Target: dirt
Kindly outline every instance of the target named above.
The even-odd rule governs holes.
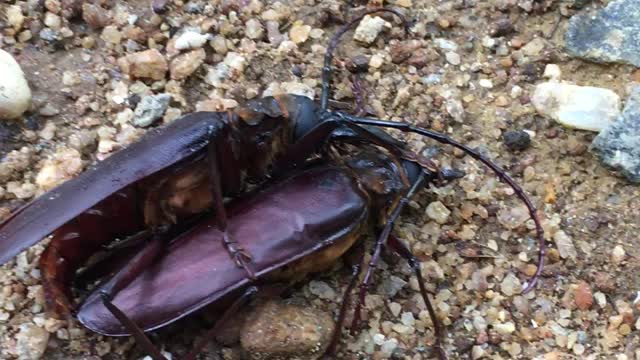
[[[488,169],[459,152],[442,146],[439,162],[466,171],[466,178],[444,187],[419,193],[394,230],[421,260],[438,313],[447,330],[445,348],[451,358],[523,359],[608,358],[640,360],[639,241],[640,190],[603,167],[587,149],[595,133],[567,129],[538,115],[528,99],[535,85],[540,82],[546,64],[560,65],[563,81],[611,89],[624,98],[635,68],[622,65],[597,65],[569,58],[562,50],[564,30],[571,15],[585,10],[570,7],[580,2],[494,0],[488,1],[397,1],[395,7],[417,24],[406,37],[393,17],[384,17],[395,28],[382,31],[370,45],[354,42],[350,31],[336,54],[333,97],[342,103],[355,104],[351,89],[353,76],[346,68],[356,55],[382,56],[383,64],[361,75],[367,111],[375,116],[406,121],[442,131],[489,156],[514,176],[534,202],[544,223],[549,252],[544,273],[534,292],[521,296],[520,289],[534,266],[538,247],[520,202]],[[131,130],[131,125],[116,120],[146,94],[168,92],[175,96],[169,108],[186,115],[207,99],[217,103],[230,99],[240,103],[250,97],[291,89],[294,82],[319,97],[322,60],[329,37],[349,18],[362,11],[364,2],[310,1],[283,0],[278,3],[234,0],[192,2],[170,1],[165,14],[151,15],[149,0],[119,1],[94,1],[112,14],[111,24],[123,32],[122,40],[116,44],[103,41],[104,30],[92,28],[80,17],[62,20],[62,26],[74,32],[62,41],[46,42],[35,31],[31,40],[15,40],[22,31],[42,29],[46,9],[37,1],[1,3],[0,13],[5,14],[9,5],[20,5],[27,20],[17,33],[0,15],[0,45],[20,62],[33,92],[33,106],[21,121],[0,124],[0,166],[10,173],[0,185],[2,215],[42,191],[16,192],[15,187],[34,183],[46,160],[61,149],[74,147],[69,137],[81,131],[98,132],[80,151],[85,166],[109,155],[99,151],[99,143],[108,140],[125,147],[138,136],[118,136]],[[17,338],[23,324],[35,324],[51,333],[42,359],[127,359],[145,356],[132,339],[102,337],[83,329],[77,321],[54,321],[45,314],[36,260],[45,243],[41,243],[0,268],[0,359],[16,359],[20,353]],[[434,331],[406,262],[387,254],[376,276],[378,284],[403,280],[408,282],[390,297],[389,286],[375,286],[367,298],[367,319],[359,336],[345,335],[339,348],[338,359],[433,359]],[[169,60],[165,47],[169,39],[194,26],[227,40],[227,48],[244,56],[247,65],[216,87],[207,82],[208,71],[224,61],[226,55],[205,44],[207,56],[203,64],[184,81],[129,79],[116,61],[129,52],[156,47]],[[323,33],[285,51],[264,38],[257,41],[244,36],[244,23],[253,18],[263,20],[270,9],[280,16],[279,27],[284,36],[298,19]],[[204,333],[207,326],[201,315],[154,333],[151,339],[176,357],[185,353],[195,338]],[[326,300],[301,283],[290,295],[292,302],[304,302],[321,311],[338,314],[339,299]],[[503,132],[526,129],[533,136],[530,148],[511,153],[502,142]],[[341,295],[348,282],[350,270],[338,264],[334,270],[316,277]],[[238,358],[237,347],[211,344],[201,358]],[[427,216],[426,207],[438,200],[451,212],[442,225]],[[454,65],[433,39],[454,41],[462,63]],[[566,234],[577,256],[561,257],[555,242]],[[416,136],[395,133],[417,149],[439,145]],[[502,36],[489,36],[499,21],[506,21],[515,29]],[[446,108],[453,100],[464,106],[464,115],[458,119]],[[527,44],[542,39],[543,49],[522,55]],[[77,74],[77,81],[67,86],[63,81],[65,72]],[[43,107],[53,106],[59,114],[42,116]],[[440,81],[426,84],[424,79],[434,74],[442,75]],[[488,38],[498,42],[491,50],[482,44]],[[95,39],[95,47],[82,47],[85,38]],[[123,101],[114,101],[120,87],[125,89]],[[185,9],[200,4],[201,11],[189,13]],[[15,152],[22,148],[29,157],[18,157]],[[482,87],[481,80],[491,80],[492,87]],[[587,7],[601,7],[600,2],[587,2]],[[370,0],[370,7],[383,2]],[[44,1],[53,8],[57,1]]]

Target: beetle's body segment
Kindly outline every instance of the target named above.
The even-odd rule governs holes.
[[[211,133],[219,131],[223,124],[220,113],[202,112],[188,115],[164,128],[153,130],[141,140],[114,154],[96,166],[90,168],[77,177],[62,184],[19,209],[3,222],[0,228],[0,264],[4,263],[72,219],[119,190],[137,181],[164,169],[171,165],[192,156],[206,146]]]
[[[252,197],[235,202],[228,209],[229,219],[228,230],[241,244],[253,254],[257,275],[275,280],[303,277],[305,273],[319,271],[331,264],[348,249],[364,229],[369,217],[369,198],[360,188],[354,178],[341,169],[333,167],[323,167],[298,174]],[[228,257],[219,238],[223,235],[216,227],[215,219],[210,218],[179,237],[170,245],[166,254],[115,296],[113,302],[144,330],[152,330],[174,321],[220,299],[226,295],[249,284],[246,274]],[[103,305],[97,289],[80,308],[78,319],[91,330],[107,335],[130,335]]]
[[[16,211],[0,225],[0,264],[5,263],[16,255],[99,202],[111,196],[117,191],[160,172],[166,172],[171,166],[203,155],[207,146],[213,146],[219,153],[217,167],[226,170],[221,174],[222,190],[225,196],[233,196],[243,191],[246,177],[261,180],[266,176],[272,162],[282,154],[298,134],[314,127],[320,120],[315,112],[317,107],[309,98],[293,95],[284,95],[277,98],[269,97],[248,103],[245,107],[229,113],[199,112],[187,115],[165,127],[152,130],[139,141],[114,154],[97,165],[39,197]]]
[[[71,302],[72,297],[71,286],[76,274],[76,270],[82,266],[90,256],[98,251],[106,244],[110,243],[113,239],[140,231],[144,228],[143,220],[138,208],[136,193],[133,188],[127,187],[102,201],[65,224],[54,232],[50,243],[41,256],[39,262],[42,273],[42,283],[48,308],[52,310],[57,314],[67,314],[72,312],[74,306]]]
[[[309,98],[292,95],[270,97],[250,102],[235,112],[223,113],[201,112],[188,115],[160,129],[153,130],[139,141],[120,151],[78,176],[34,200],[14,213],[0,225],[0,265],[52,232],[56,235],[40,261],[49,308],[53,315],[66,315],[73,307],[69,288],[71,277],[93,253],[117,237],[127,237],[143,229],[135,225],[127,231],[112,232],[110,227],[119,221],[117,213],[108,213],[118,206],[129,209],[131,218],[143,218],[147,227],[153,229],[210,209],[214,200],[212,192],[211,167],[219,169],[221,192],[226,197],[238,196],[245,189],[247,182],[260,182],[267,177],[272,166],[299,134],[314,127],[319,120],[314,103]],[[78,232],[78,223],[90,223],[97,218],[91,214],[107,204],[108,209],[93,227],[86,226]],[[206,152],[208,147],[216,150],[215,164],[211,164]],[[74,241],[62,241],[71,236]]]

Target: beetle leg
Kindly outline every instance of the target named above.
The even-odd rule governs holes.
[[[355,115],[358,116],[364,116],[366,113],[364,102],[364,98],[360,75],[356,74],[352,77],[352,91],[354,95],[356,104]]]
[[[428,293],[421,271],[420,262],[402,242],[393,235],[390,235],[388,241],[389,247],[393,249],[396,253],[406,260],[414,271],[417,278],[421,294],[426,306],[434,326],[434,330],[436,337],[436,349],[441,360],[446,360],[448,357],[444,348],[444,341],[445,333],[441,323],[437,317],[434,309],[428,297]]]
[[[364,304],[366,294],[372,280],[373,273],[379,260],[382,249],[385,246],[393,228],[394,223],[398,218],[403,208],[408,204],[409,200],[417,191],[423,187],[425,180],[425,174],[422,172],[421,174],[404,196],[400,200],[389,216],[384,227],[379,236],[376,242],[374,250],[364,279],[360,286],[359,299],[354,312],[354,317],[352,323],[351,331],[352,335],[358,327],[361,321],[361,311]]]
[[[250,279],[255,280],[256,276],[254,271],[249,266],[252,260],[251,255],[235,241],[231,239],[227,232],[227,226],[228,220],[223,200],[222,185],[220,174],[221,169],[218,161],[216,145],[216,141],[211,141],[208,146],[208,159],[210,167],[210,173],[211,189],[213,197],[213,203],[216,219],[217,217],[220,230],[224,233],[223,238],[223,244],[238,267],[242,267],[247,273]]]
[[[112,302],[112,296],[105,291],[101,291],[100,293],[104,305],[125,327],[133,335],[136,340],[154,360],[167,360],[145,334],[143,330],[139,327],[125,314],[115,305]]]
[[[360,275],[364,261],[364,255],[365,249],[364,244],[361,240],[356,250],[358,259],[352,266],[352,277],[345,291],[338,317],[332,337],[331,341],[324,354],[323,357],[327,359],[331,359],[335,358],[335,354],[339,340],[340,340],[342,332],[342,327],[345,321],[347,311],[350,301],[350,296]]]

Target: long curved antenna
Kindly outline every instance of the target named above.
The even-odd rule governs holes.
[[[492,161],[477,151],[446,136],[437,132],[403,122],[390,121],[370,118],[359,117],[339,112],[332,112],[333,115],[359,125],[363,125],[393,128],[405,132],[413,132],[430,138],[444,144],[450,145],[462,150],[473,158],[488,166],[501,180],[505,182],[514,190],[517,197],[523,201],[528,209],[529,213],[535,224],[539,249],[539,253],[537,270],[523,290],[523,295],[533,289],[541,274],[544,264],[544,258],[546,251],[546,245],[544,237],[544,232],[536,212],[537,211],[533,204],[522,188],[502,169]]]
[[[409,25],[404,16],[399,12],[393,9],[385,8],[368,10],[351,20],[341,28],[338,31],[331,39],[327,48],[324,59],[324,63],[322,73],[322,83],[321,106],[323,111],[327,111],[330,88],[331,76],[331,65],[333,58],[333,54],[339,43],[341,37],[356,24],[357,24],[366,16],[374,13],[383,12],[389,12],[399,17],[403,21],[405,33],[408,33]]]

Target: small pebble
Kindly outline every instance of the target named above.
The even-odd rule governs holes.
[[[553,80],[560,80],[561,76],[561,71],[559,66],[555,64],[547,64],[544,71],[543,76],[544,77]]]
[[[626,253],[624,249],[621,245],[616,245],[613,249],[611,255],[611,259],[614,264],[619,264],[624,260]]]
[[[541,38],[537,37],[532,40],[528,43],[522,47],[521,51],[527,56],[533,57],[538,56],[539,56],[543,49],[545,48],[546,44],[545,40]]]
[[[521,151],[527,149],[531,144],[531,138],[529,134],[525,131],[521,130],[512,130],[504,133],[503,136],[503,141],[505,145],[509,150],[514,151]]]
[[[64,182],[71,179],[82,171],[83,165],[81,153],[75,149],[59,149],[53,156],[45,160],[43,167],[41,168],[36,177],[35,182],[42,191],[47,191]]]
[[[591,289],[588,283],[581,281],[577,286],[574,291],[574,297],[576,305],[580,310],[588,310],[592,306],[593,302],[593,298]]]
[[[159,95],[144,96],[138,104],[134,112],[133,125],[140,127],[146,127],[152,125],[154,122],[162,117],[168,107],[172,97],[168,94],[157,94]]]
[[[435,221],[440,224],[446,223],[448,219],[451,212],[446,206],[439,201],[436,201],[431,203],[427,206],[426,211],[427,216]]]
[[[155,80],[164,80],[168,67],[167,61],[159,51],[154,49],[144,51],[131,54],[119,59],[118,63],[123,72],[135,78],[147,78]]]
[[[494,328],[499,334],[506,335],[512,334],[516,329],[515,324],[512,322],[508,322],[504,323],[494,324]]]
[[[19,65],[9,53],[0,49],[0,75],[0,119],[12,119],[19,118],[29,107],[31,103],[31,91],[23,72]]]
[[[577,252],[572,240],[563,230],[559,230],[554,234],[553,238],[556,245],[561,258],[565,259],[569,258],[574,259],[577,257]]]
[[[452,65],[458,65],[462,62],[461,61],[460,55],[454,52],[447,52],[445,55],[447,62],[451,64]]]
[[[9,5],[6,9],[6,18],[7,22],[14,30],[19,31],[22,27],[24,23],[25,18],[19,5]]]
[[[328,300],[334,300],[337,295],[335,291],[325,282],[321,281],[312,280],[309,284],[309,291],[313,294],[323,299]]]
[[[596,302],[600,308],[603,308],[607,305],[607,301],[606,296],[604,293],[600,292],[596,292],[593,296]]]
[[[291,40],[296,44],[300,44],[306,42],[309,37],[311,30],[311,26],[300,23],[295,23],[289,31],[289,36]]]
[[[402,306],[399,304],[395,302],[393,302],[389,304],[389,308],[394,317],[400,316],[399,315],[402,309]]]
[[[360,54],[351,58],[351,62],[350,65],[349,70],[355,73],[362,72],[366,72],[368,71],[369,63],[369,59],[366,55]]]
[[[511,296],[520,293],[522,289],[522,286],[519,279],[513,274],[509,273],[503,280],[500,286],[503,294],[507,296]]]
[[[493,88],[493,84],[491,80],[487,79],[480,79],[479,82],[479,86],[489,89]]]
[[[205,59],[206,54],[204,49],[198,49],[180,55],[173,59],[170,65],[170,75],[171,79],[177,80],[181,80],[187,78],[192,74],[201,66]]]
[[[631,331],[631,327],[627,324],[625,323],[619,326],[618,331],[621,335],[625,336],[629,335]]]
[[[493,24],[493,28],[490,31],[491,36],[496,37],[501,37],[513,33],[515,30],[513,23],[509,18],[503,18],[498,20]]]
[[[377,37],[384,27],[390,27],[390,24],[380,17],[367,15],[363,18],[358,26],[355,31],[353,39],[367,44],[371,44]]]
[[[376,54],[372,56],[369,61],[369,66],[372,68],[376,69],[380,67],[381,67],[384,62],[384,58],[381,56],[377,54]]]
[[[248,20],[245,25],[245,33],[248,38],[255,40],[259,40],[263,38],[265,32],[261,22],[258,20],[253,18],[249,20]]]
[[[201,48],[206,42],[210,40],[210,35],[206,34],[201,34],[197,32],[193,31],[186,31],[179,36],[176,40],[175,44],[175,48],[178,50],[197,49]]]
[[[103,28],[108,25],[111,20],[111,17],[108,11],[98,5],[93,4],[89,2],[83,2],[82,7],[82,16],[84,21],[91,27],[95,29],[99,29]]]

